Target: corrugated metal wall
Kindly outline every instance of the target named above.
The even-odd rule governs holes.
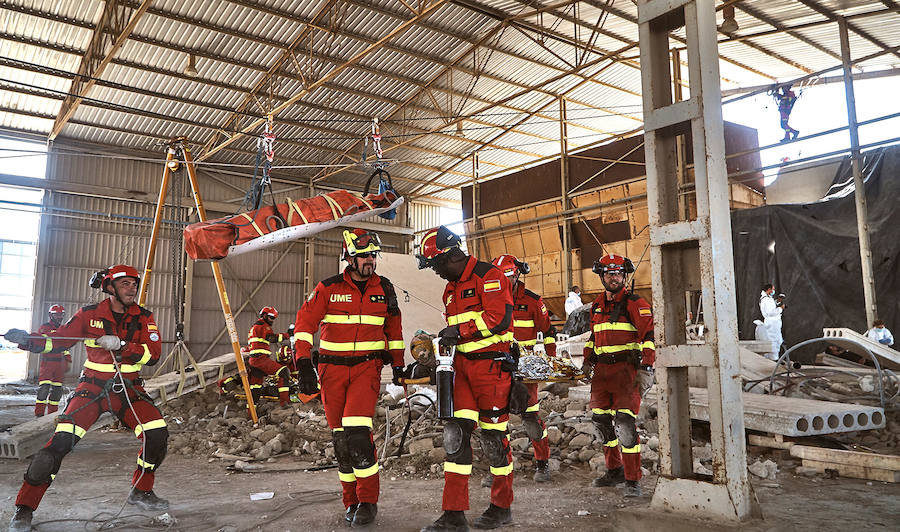
[[[70,317],[82,306],[99,301],[101,294],[87,286],[92,273],[101,268],[118,263],[127,263],[143,270],[155,206],[147,203],[47,192],[43,203],[55,213],[43,217],[38,253],[38,266],[35,295],[35,323],[44,323],[48,306],[53,303],[64,303]],[[48,158],[48,179],[86,184],[157,194],[162,174],[160,162],[61,155],[55,149]],[[296,242],[236,321],[242,344],[246,343],[246,333],[262,306],[273,305],[281,312],[275,330],[285,331],[303,300],[303,242]],[[186,332],[187,346],[198,360],[216,356],[231,350],[227,334],[215,340],[225,325],[209,263],[198,262],[193,265],[192,296],[190,327]],[[173,224],[165,225],[158,244],[147,306],[154,314],[163,338],[163,357],[174,345],[175,322],[174,313],[176,296],[172,281],[172,245],[180,249],[181,235]],[[220,261],[232,309],[235,313],[290,245],[285,245]],[[317,281],[339,272],[342,228],[317,234],[314,240],[313,280]],[[230,187],[206,178],[200,173],[201,193],[205,199],[223,201],[240,195],[234,187],[247,185],[247,179],[219,174],[215,176],[234,185]],[[408,238],[398,234],[381,233],[385,251],[406,252]],[[84,347],[75,346],[71,374],[79,373],[84,360]],[[406,226],[406,212],[403,208],[394,221],[377,220],[391,225]],[[280,195],[296,199],[307,196],[303,189]],[[168,207],[163,219],[175,220],[175,208]],[[36,357],[32,357],[28,375],[36,373]]]

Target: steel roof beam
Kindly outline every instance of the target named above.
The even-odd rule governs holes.
[[[848,21],[847,27],[856,34],[883,50],[888,50],[889,46],[863,29]],[[825,16],[830,20],[836,22],[839,16],[833,11],[822,6],[817,2],[813,0],[798,0],[803,4],[817,12]],[[894,8],[893,2],[881,2],[889,7]],[[900,58],[900,53],[894,51],[893,56]]]

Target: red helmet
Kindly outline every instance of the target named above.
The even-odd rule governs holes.
[[[436,257],[447,252],[451,249],[461,247],[461,238],[445,226],[442,225],[437,228],[429,230],[424,234],[419,247],[421,252],[416,255],[418,262],[418,268],[423,269],[432,267]]]
[[[108,288],[109,284],[114,280],[124,277],[131,277],[135,279],[137,283],[140,283],[140,275],[136,269],[127,265],[120,264],[98,272],[94,276],[91,281],[91,286],[95,288],[101,288],[104,293],[113,294]],[[98,277],[100,278],[99,286],[96,286]]]
[[[593,272],[599,275],[603,275],[605,273],[622,272],[626,274],[635,272],[634,266],[631,260],[626,257],[613,254],[609,254],[594,262],[592,269]]]
[[[62,305],[58,304],[54,304],[49,307],[48,314],[61,313],[66,313],[65,309]]]
[[[267,306],[262,308],[259,312],[259,317],[262,318],[268,316],[272,321],[278,317],[278,312],[275,308],[270,306]]]
[[[373,253],[381,252],[381,243],[378,234],[361,229],[353,229],[352,231],[348,230],[343,231],[343,243],[342,260],[347,260],[360,254]]]
[[[515,276],[519,273],[523,274],[527,274],[530,272],[530,268],[528,264],[518,260],[514,255],[501,255],[493,260],[492,264],[501,270],[506,277],[511,278]]]

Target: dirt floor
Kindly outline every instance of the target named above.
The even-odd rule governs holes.
[[[168,457],[158,476],[156,493],[172,501],[170,513],[178,520],[171,530],[254,531],[340,530],[344,528],[336,471],[273,473],[232,473],[225,470],[229,462],[176,455]],[[797,477],[785,468],[774,482],[753,480],[766,519],[744,525],[745,530],[846,530],[897,529],[900,518],[900,485],[858,480]],[[69,456],[35,516],[36,529],[43,532],[96,530],[98,523],[84,521],[97,518],[106,519],[119,510],[127,493],[138,442],[127,432],[94,431]],[[529,478],[516,478],[516,498],[513,508],[514,524],[508,527],[520,530],[616,530],[613,516],[620,507],[648,507],[656,477],[646,477],[643,482],[645,497],[625,503],[616,489],[588,487],[593,474],[584,466],[569,468],[565,465],[550,484],[536,484]],[[421,528],[439,515],[442,484],[440,479],[423,480],[398,476],[392,470],[383,474],[376,530],[411,531]],[[13,503],[26,462],[0,460],[0,500],[4,501],[0,517],[5,524],[12,514]],[[149,523],[154,514],[142,514],[129,506],[125,508],[116,528],[122,530],[167,528]],[[480,487],[480,471],[470,480],[472,509],[468,514],[470,521],[488,505],[488,489]],[[272,491],[276,495],[271,500],[250,501],[250,493]],[[298,464],[298,459],[287,455],[266,466]]]

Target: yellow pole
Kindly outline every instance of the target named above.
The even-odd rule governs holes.
[[[211,261],[211,267],[215,280],[228,332],[234,353],[239,374],[241,378],[251,417],[254,423],[258,422],[256,410],[247,376],[247,371],[240,350],[240,343],[222,274],[217,261]],[[205,222],[208,218],[200,196],[193,160],[189,147],[182,146],[184,159],[188,174],[195,203],[200,221]]]
[[[152,270],[154,263],[156,248],[166,197],[169,179],[171,172],[170,164],[174,159],[175,155],[175,151],[171,146],[168,151],[161,184],[158,201],[155,213],[152,231],[151,235],[143,274],[141,278],[141,283],[138,300],[138,304],[142,306],[145,305],[149,287]]]

